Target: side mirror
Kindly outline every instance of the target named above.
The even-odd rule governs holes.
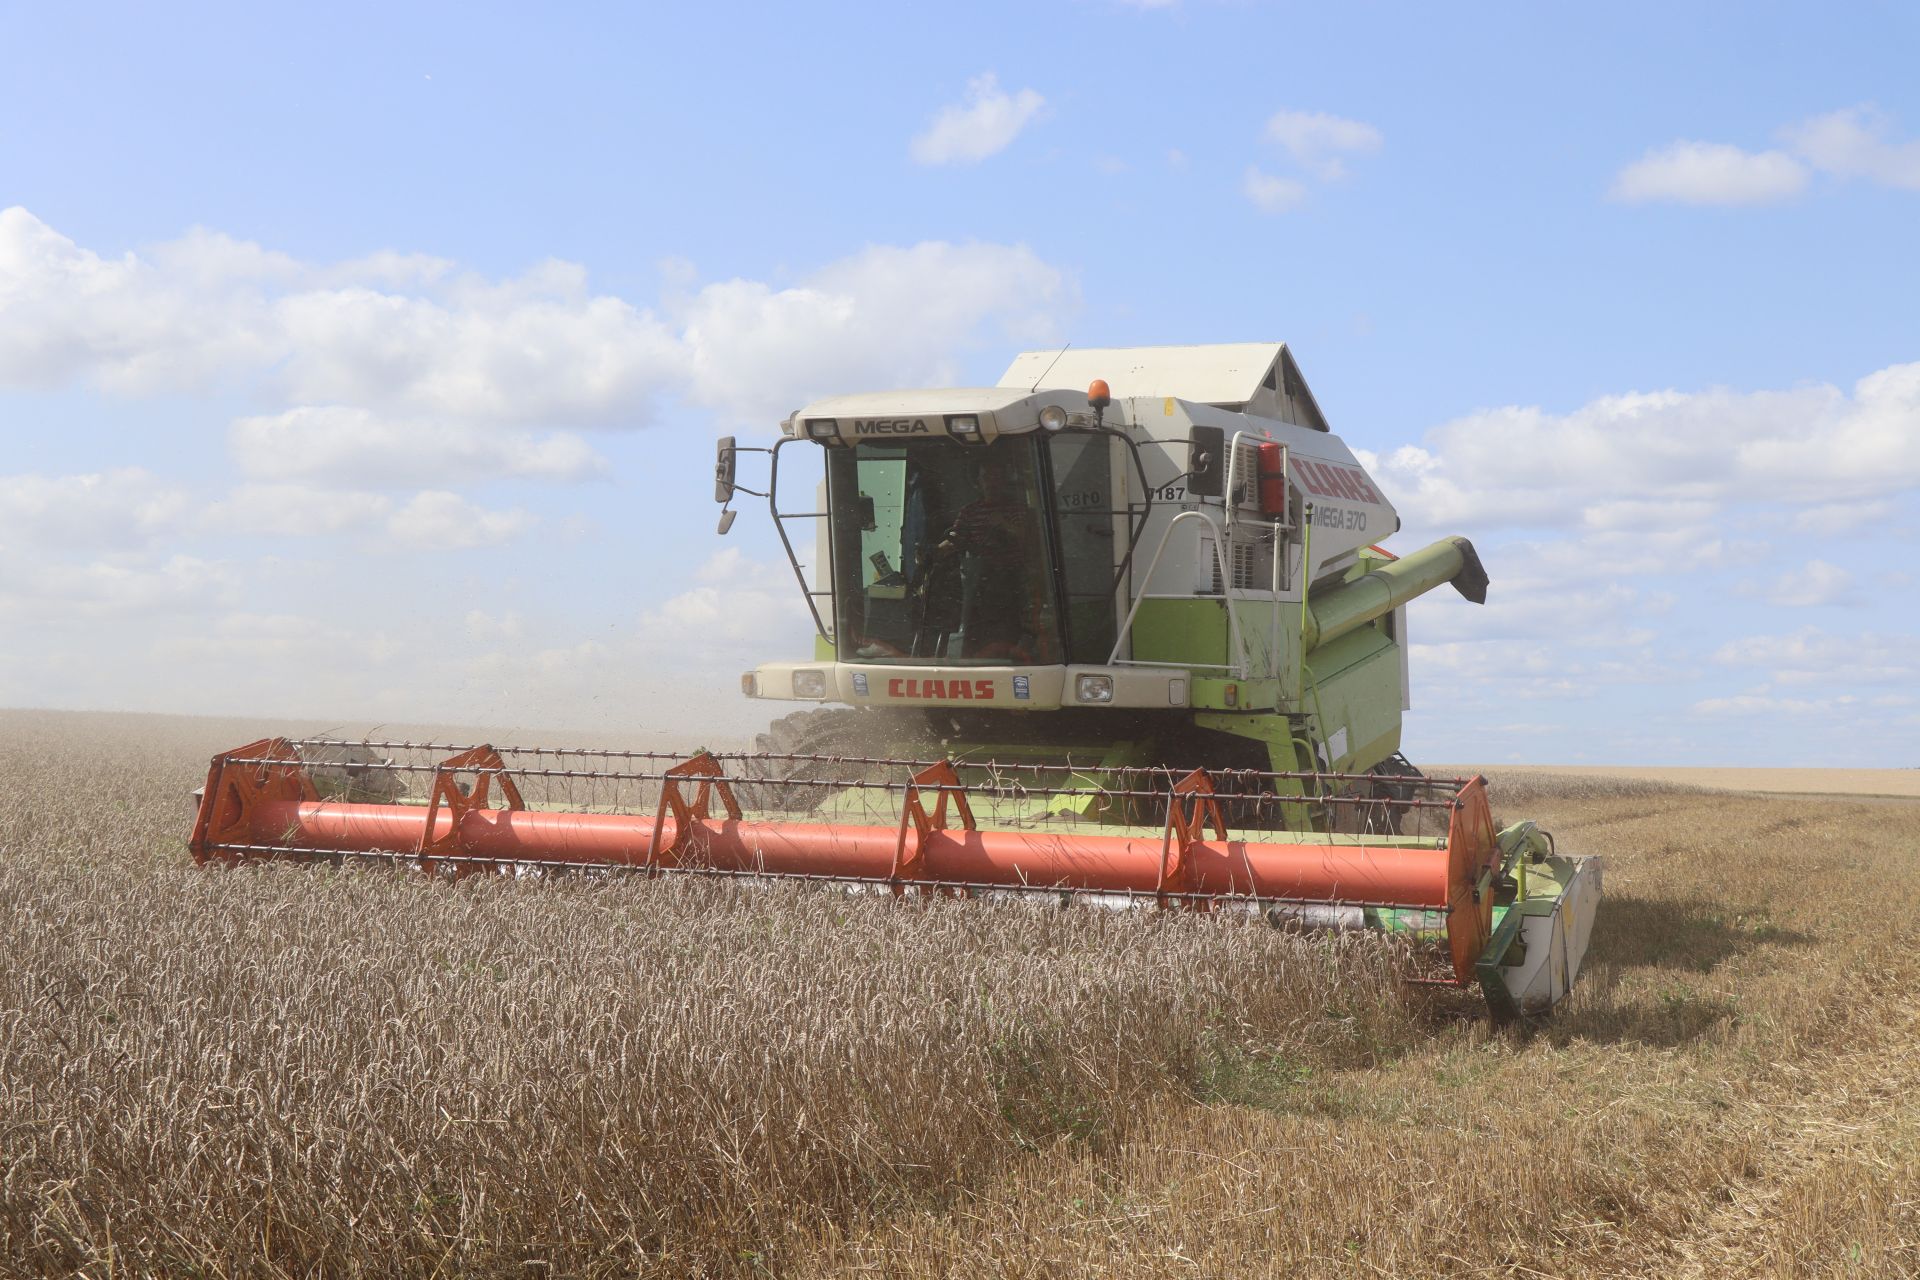
[[[717,528],[717,535],[723,536],[728,533],[738,513],[730,509],[723,509],[720,515]]]
[[[717,444],[714,473],[716,502],[724,505],[730,501],[735,491],[736,457],[735,436],[721,437]]]
[[[1224,491],[1224,470],[1225,433],[1223,428],[1195,425],[1190,431],[1187,465],[1187,487],[1190,494],[1197,496],[1220,497]]]

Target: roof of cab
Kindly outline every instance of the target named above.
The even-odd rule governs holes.
[[[989,388],[935,388],[871,392],[831,396],[813,402],[799,412],[803,417],[883,417],[907,414],[928,414],[998,412],[1029,398],[1033,393],[1003,385]]]
[[[1085,388],[1093,379],[1104,379],[1115,397],[1171,397],[1276,419],[1323,432],[1330,430],[1288,347],[1282,342],[1028,351],[1017,356],[999,382],[1004,387]]]

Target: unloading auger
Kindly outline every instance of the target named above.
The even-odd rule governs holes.
[[[811,660],[764,663],[741,677],[746,696],[814,704],[775,723],[755,753],[695,755],[265,739],[214,759],[191,843],[199,861],[384,859],[450,874],[588,869],[819,882],[905,896],[1062,897],[1152,908],[1257,911],[1289,926],[1381,929],[1407,936],[1429,982],[1480,986],[1497,1018],[1544,1011],[1568,995],[1583,960],[1601,886],[1599,859],[1563,855],[1531,821],[1496,829],[1483,778],[1427,779],[1399,753],[1407,683],[1407,603],[1445,584],[1480,604],[1489,581],[1471,542],[1453,536],[1401,557],[1379,546],[1401,523],[1357,456],[1331,431],[1284,344],[1024,353],[997,386],[836,396],[795,411],[766,449],[721,440],[714,476],[725,534],[738,492],[764,497],[817,630]],[[768,455],[764,490],[738,481],[740,453]]]

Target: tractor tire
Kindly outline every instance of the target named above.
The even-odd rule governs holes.
[[[863,754],[852,749],[862,727],[863,713],[858,709],[847,707],[821,707],[794,712],[773,721],[766,731],[756,736],[753,750],[764,755],[832,755]]]
[[[850,783],[878,779],[884,771],[880,766],[856,762],[868,758],[891,758],[926,736],[925,719],[920,713],[846,707],[822,707],[793,712],[776,720],[754,740],[755,756],[745,761],[747,776],[767,779],[766,783],[748,783],[747,795],[756,808],[789,813],[810,813],[835,791],[824,783]]]
[[[1421,795],[1421,789],[1407,781],[1423,779],[1425,775],[1398,752],[1368,770],[1376,780],[1369,785],[1371,803],[1362,807],[1367,826],[1367,833],[1393,835],[1416,834],[1407,830],[1407,817],[1414,812],[1407,803]]]

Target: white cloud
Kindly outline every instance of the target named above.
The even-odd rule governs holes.
[[[1579,531],[1576,538],[1536,543],[1509,544],[1510,552],[1520,552],[1521,570],[1512,583],[1529,591],[1653,576],[1733,568],[1760,562],[1769,550],[1764,542],[1724,537],[1713,525]]]
[[[1599,532],[1625,532],[1637,537],[1649,527],[1690,529],[1702,525],[1715,514],[1715,504],[1708,501],[1685,501],[1673,499],[1622,498],[1592,502],[1580,511],[1580,522],[1584,527]]]
[[[250,483],[239,486],[225,499],[204,506],[196,523],[206,532],[247,536],[317,536],[379,527],[393,510],[393,500],[384,494],[282,483]]]
[[[841,390],[950,384],[958,377],[953,358],[988,335],[1013,345],[1045,344],[1056,339],[1055,317],[1071,306],[1075,293],[1066,277],[1023,246],[929,242],[906,248],[875,246],[828,266],[791,288],[776,290],[759,281],[739,280],[710,284],[688,299],[677,313],[688,355],[689,397],[735,421],[769,423],[812,398]]]
[[[1849,393],[1824,384],[1783,391],[1666,391],[1601,397],[1567,414],[1516,406],[1483,411],[1435,428],[1420,444],[1401,446],[1374,460],[1384,485],[1411,523],[1466,528],[1587,525],[1596,529],[1631,527],[1635,519],[1668,528],[1737,502],[1763,501],[1826,508],[1842,502],[1876,502],[1920,486],[1920,363],[1889,367],[1861,379]]]
[[[311,266],[246,242],[200,230],[139,255],[109,259],[74,244],[21,207],[0,210],[0,386],[55,387],[80,379],[131,396],[166,390],[207,391],[230,385],[272,388],[297,401],[343,402],[397,413],[432,414],[479,422],[633,422],[685,364],[676,337],[657,318],[617,298],[591,294],[579,267],[549,262],[515,279],[491,283],[435,260],[387,254],[333,267]]]
[[[106,472],[52,477],[35,474],[0,475],[0,540],[61,547],[135,546],[180,527],[192,508],[188,493],[140,468],[121,468]]]
[[[1810,607],[1855,602],[1857,598],[1853,590],[1854,577],[1845,569],[1815,558],[1799,568],[1785,571],[1771,579],[1749,585],[1748,592],[1761,596],[1771,603],[1785,607]]]
[[[1690,711],[1698,715],[1716,717],[1802,717],[1857,713],[1860,700],[1850,696],[1822,699],[1786,698],[1761,694],[1744,694],[1734,696],[1704,699],[1691,704]]]
[[[1887,634],[1867,631],[1844,637],[1813,627],[1806,627],[1790,634],[1749,636],[1723,644],[1712,657],[1721,666],[1765,668],[1771,683],[1793,685],[1828,683],[1911,685],[1920,680],[1920,636]]]
[[[510,611],[497,616],[480,609],[474,609],[465,614],[464,623],[467,634],[475,640],[493,642],[519,639],[525,632],[524,621],[518,613]]]
[[[1818,504],[1806,507],[1795,514],[1792,523],[1793,531],[1820,537],[1836,537],[1854,533],[1873,526],[1886,525],[1894,515],[1894,506],[1890,501],[1877,501]]]
[[[1248,166],[1243,177],[1243,193],[1261,212],[1271,214],[1283,212],[1296,208],[1305,198],[1307,191],[1305,185],[1298,180],[1267,174],[1256,166]]]
[[[1469,641],[1449,641],[1438,643],[1412,642],[1409,655],[1427,681],[1445,681],[1455,677],[1482,677],[1490,671],[1498,671],[1504,679],[1527,682],[1536,694],[1565,693],[1578,687],[1581,673],[1562,648],[1549,641],[1486,638]]]
[[[638,424],[649,399],[677,380],[684,360],[677,337],[658,318],[618,298],[590,293],[580,267],[551,261],[517,279],[498,284],[464,281],[437,297],[388,293],[364,286],[304,291],[278,299],[273,316],[288,355],[280,376],[290,400],[308,403],[347,403],[407,415],[445,416],[468,422]]]
[[[512,477],[557,481],[577,481],[605,475],[608,463],[576,434],[485,431],[447,423],[387,419],[365,409],[340,406],[296,408],[283,413],[238,419],[230,428],[229,445],[242,470],[258,480],[328,482],[354,487],[410,487]]]
[[[910,152],[915,161],[924,165],[976,163],[1005,149],[1045,106],[1044,96],[1029,88],[1010,95],[1000,89],[996,74],[987,72],[968,81],[963,102],[943,107],[923,132],[911,140]]]
[[[527,531],[538,521],[524,510],[495,511],[482,508],[448,491],[428,491],[419,493],[389,518],[386,531],[403,547],[415,550],[460,550],[497,545]]]
[[[1022,245],[927,243],[870,247],[782,286],[738,278],[698,287],[687,278],[657,310],[592,290],[578,265],[550,261],[514,278],[493,282],[419,255],[383,254],[331,266],[305,263],[203,230],[120,260],[103,258],[16,208],[0,212],[0,387],[57,387],[81,381],[118,392],[246,390],[286,407],[236,424],[232,442],[249,474],[262,479],[305,479],[320,473],[357,484],[367,463],[397,459],[404,470],[426,449],[450,450],[453,470],[491,453],[510,474],[580,480],[604,469],[598,455],[573,435],[475,434],[572,424],[629,427],[647,424],[663,398],[682,397],[768,423],[815,393],[951,377],[953,358],[987,335],[1006,343],[1048,342],[1076,297],[1067,277]],[[382,484],[447,483],[446,471],[424,476],[415,469]]]
[[[424,254],[378,251],[363,257],[347,261],[319,272],[318,282],[327,286],[380,285],[397,288],[422,288],[461,277],[457,262]]]
[[[161,560],[100,560],[76,563],[59,563],[31,556],[0,555],[0,617],[35,623],[171,613],[200,613],[231,599],[239,581],[232,567],[184,555],[173,555]]]
[[[1281,147],[1297,165],[1324,181],[1336,181],[1348,175],[1343,156],[1376,153],[1384,143],[1380,131],[1370,124],[1321,112],[1283,110],[1270,117],[1265,127],[1265,138]]]
[[[1610,192],[1612,199],[1628,203],[1671,202],[1696,205],[1747,205],[1779,202],[1799,194],[1808,182],[1803,165],[1782,151],[1748,152],[1728,144],[1681,140],[1651,150],[1617,174]]]
[[[1572,649],[1613,650],[1646,644],[1668,608],[1665,599],[1638,586],[1599,575],[1561,580],[1541,573],[1531,561],[1537,548],[1508,545],[1498,549],[1489,568],[1492,584],[1486,604],[1476,606],[1448,589],[1423,597],[1414,610],[1413,635],[1419,642],[1438,646],[1489,642],[1542,644],[1566,658]],[[1401,550],[1416,549],[1411,542]]]
[[[1346,157],[1377,152],[1384,143],[1380,131],[1371,125],[1321,112],[1282,110],[1269,118],[1264,129],[1264,139],[1280,148],[1294,166],[1321,182],[1336,182],[1348,176]],[[1308,183],[1299,178],[1269,173],[1256,164],[1244,169],[1241,186],[1244,196],[1260,211],[1269,215],[1288,211],[1302,204],[1309,193]]]
[[[765,660],[783,656],[777,653],[757,653],[754,648],[768,644],[770,637],[793,635],[802,623],[811,624],[789,564],[750,560],[738,547],[729,547],[709,557],[695,573],[696,586],[670,598],[642,616],[641,634],[655,638],[663,647],[684,651],[688,637],[698,637],[701,643],[746,661]]]
[[[1886,138],[1892,124],[1883,114],[1868,107],[1856,107],[1816,117],[1782,131],[1795,151],[1818,169],[1844,177],[1856,177],[1899,189],[1920,191],[1920,141],[1895,142]]]
[[[1555,634],[1542,627],[1540,637],[1508,637],[1491,628],[1479,638],[1431,643],[1415,639],[1409,645],[1410,664],[1417,675],[1417,703],[1449,702],[1463,693],[1489,695],[1495,704],[1513,700],[1580,699],[1609,686],[1683,683],[1693,672],[1662,659],[1652,630],[1618,631],[1604,637],[1581,635],[1577,623],[1569,621]],[[1559,600],[1534,601],[1536,608],[1554,610]]]
[[[1649,151],[1617,174],[1609,195],[1627,203],[1670,202],[1700,205],[1748,205],[1780,202],[1801,194],[1808,182],[1810,168],[1842,177],[1858,178],[1897,189],[1920,191],[1920,140],[1894,141],[1890,118],[1872,107],[1861,106],[1824,114],[1780,130],[1788,149],[1750,152],[1729,144],[1682,140]]]
[[[1605,396],[1563,414],[1518,406],[1482,411],[1434,428],[1419,442],[1362,458],[1406,520],[1393,544],[1404,551],[1445,533],[1472,533],[1493,581],[1488,605],[1476,607],[1437,591],[1410,610],[1418,702],[1453,733],[1519,699],[1556,703],[1597,723],[1609,719],[1596,700],[1614,698],[1646,737],[1613,736],[1609,753],[1720,752],[1717,740],[1701,726],[1716,718],[1759,714],[1769,698],[1783,716],[1862,695],[1862,684],[1915,684],[1918,642],[1866,635],[1841,641],[1816,633],[1714,646],[1753,604],[1727,599],[1745,594],[1781,610],[1839,603],[1888,608],[1883,591],[1868,599],[1854,562],[1793,525],[1847,526],[1854,511],[1883,527],[1920,487],[1920,364],[1878,370],[1847,389],[1812,384],[1784,391],[1668,391]],[[1831,742],[1835,760],[1896,732],[1879,720],[1865,739]],[[1741,751],[1755,763],[1788,750],[1779,738],[1754,738]],[[1766,674],[1759,688],[1713,688],[1741,668]],[[1656,683],[1677,691],[1660,697],[1643,691]]]
[[[86,376],[108,390],[129,394],[208,387],[234,371],[257,368],[277,355],[257,283],[262,276],[279,279],[286,269],[274,255],[202,232],[192,232],[155,260],[144,261],[131,254],[112,260],[80,247],[19,207],[0,209],[0,385],[47,389]]]

